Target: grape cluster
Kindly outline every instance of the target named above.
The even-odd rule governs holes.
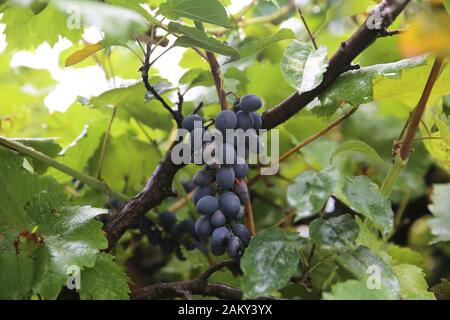
[[[169,211],[164,211],[159,214],[157,223],[150,219],[145,217],[141,220],[138,226],[142,234],[146,235],[148,241],[152,244],[160,247],[164,253],[169,254],[175,252],[177,257],[181,260],[185,259],[182,254],[181,247],[182,245],[189,251],[197,249],[204,253],[206,255],[208,252],[207,248],[195,231],[195,222],[191,219],[185,219],[178,223],[175,214]]]
[[[198,236],[205,239],[211,236],[211,253],[217,256],[221,256],[226,252],[233,258],[241,256],[251,240],[251,234],[244,224],[237,223],[244,215],[243,206],[248,202],[248,189],[244,179],[249,172],[248,157],[251,151],[245,140],[245,155],[239,154],[237,147],[241,142],[233,140],[234,144],[224,143],[222,150],[213,150],[212,154],[221,157],[222,161],[216,161],[206,162],[205,166],[196,174],[193,180],[196,187],[192,199],[201,215],[195,225],[195,230]],[[239,129],[246,131],[250,129],[260,145],[260,139],[257,132],[262,126],[261,116],[256,112],[262,105],[261,99],[255,95],[247,95],[235,102],[233,110],[225,110],[220,112],[214,120],[215,128],[221,132],[226,137],[230,132]],[[204,121],[199,115],[190,115],[183,120],[182,127],[191,133],[191,141],[198,130],[204,137],[207,130],[203,127]],[[201,147],[203,151],[209,148],[216,148],[215,144],[204,140]],[[258,147],[253,153],[257,153],[262,149]],[[198,121],[202,123],[200,127],[195,125]]]

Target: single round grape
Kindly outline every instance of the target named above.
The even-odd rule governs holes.
[[[224,132],[228,129],[235,129],[237,125],[238,121],[236,114],[233,111],[229,110],[225,110],[220,112],[217,116],[215,120],[215,127],[219,130],[223,132]]]
[[[245,247],[247,247],[252,237],[250,232],[245,225],[241,224],[235,224],[232,228],[233,234],[236,236],[241,240]]]
[[[228,240],[227,247],[227,251],[231,258],[236,258],[241,256],[243,252],[243,248],[241,242],[239,238],[235,236],[231,236]]]
[[[184,233],[189,235],[193,238],[197,237],[196,236],[195,229],[195,222],[191,219],[184,219],[186,220],[182,220],[179,224],[180,228],[182,231]]]
[[[224,213],[221,210],[217,210],[212,216],[210,220],[212,226],[216,228],[224,226],[226,223],[226,217]]]
[[[199,187],[203,187],[209,185],[213,182],[213,173],[210,171],[205,170],[201,170],[197,172],[197,173],[194,177],[194,181],[195,185]]]
[[[248,193],[248,189],[247,185],[244,180],[239,180],[234,186],[233,191],[238,197],[242,205],[245,205],[247,202],[249,197]]]
[[[222,256],[226,251],[225,245],[221,244],[219,244],[211,243],[211,253],[215,256]]]
[[[190,132],[194,129],[195,125],[195,122],[201,122],[201,127],[203,123],[203,118],[200,116],[196,114],[191,114],[183,119],[182,124],[182,128]],[[197,126],[199,125],[198,123]]]
[[[235,173],[232,167],[222,167],[217,171],[216,178],[217,185],[222,189],[225,190],[232,189],[234,184],[235,177]]]
[[[237,178],[242,179],[246,177],[248,173],[249,169],[249,168],[248,164],[244,163],[240,163],[239,160],[233,167],[235,175]]]
[[[237,195],[232,192],[225,192],[221,194],[219,198],[219,202],[220,208],[226,216],[230,219],[234,220],[237,215],[238,215],[240,210],[241,210],[241,204],[239,199]]]
[[[200,236],[206,237],[210,235],[213,229],[212,225],[211,225],[209,217],[205,216],[201,216],[197,221],[195,225],[195,229],[196,233]]]
[[[252,112],[251,115],[253,119],[253,129],[258,130],[262,128],[262,118],[258,113],[254,112]]]
[[[248,94],[241,98],[240,105],[240,110],[248,112],[252,112],[256,111],[262,107],[262,102],[261,98],[256,95],[252,94]]]
[[[161,212],[158,216],[158,219],[162,227],[166,230],[170,230],[170,229],[176,222],[176,216],[173,212],[167,211],[163,211],[165,212]]]
[[[184,233],[180,225],[181,224],[175,224],[170,228],[169,233],[170,235],[173,240],[177,241],[181,239]]]
[[[203,197],[208,195],[213,196],[215,195],[215,191],[213,187],[210,185],[202,187],[200,187],[196,188],[193,194],[193,195],[192,199],[195,204],[197,204],[199,200]]]
[[[249,129],[253,127],[254,123],[252,115],[250,113],[243,111],[238,111],[236,114],[238,120],[238,124],[237,127],[243,129],[244,131]]]
[[[219,203],[217,199],[213,196],[208,195],[203,197],[197,202],[197,208],[202,215],[211,216],[219,207]]]
[[[181,182],[186,193],[190,193],[192,191],[196,188],[196,185],[195,185],[193,180],[191,178],[190,180],[184,181]]]
[[[230,231],[225,227],[220,227],[215,229],[214,229],[211,236],[211,243],[215,246],[219,246],[219,245],[223,246],[227,243],[228,239],[231,235]]]
[[[146,236],[147,236],[149,242],[155,245],[162,245],[160,244],[164,241],[163,240],[162,234],[160,230],[156,228],[152,228],[146,232]]]

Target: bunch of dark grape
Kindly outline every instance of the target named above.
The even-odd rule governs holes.
[[[169,211],[164,211],[158,215],[158,224],[146,217],[141,220],[138,226],[142,234],[146,235],[147,238],[150,243],[156,246],[160,246],[164,253],[169,254],[175,252],[177,257],[181,260],[184,260],[181,249],[182,245],[189,251],[197,249],[204,253],[205,255],[209,254],[207,248],[195,231],[195,222],[191,219],[185,219],[178,223],[175,214]]]
[[[222,150],[212,150],[215,155],[221,154],[223,159],[227,159],[227,162],[208,161],[201,170],[194,177],[195,190],[192,198],[201,216],[195,224],[195,232],[202,238],[211,238],[211,253],[217,256],[221,256],[227,252],[231,258],[238,258],[243,254],[244,248],[248,246],[252,236],[246,226],[237,222],[244,216],[243,208],[248,200],[248,190],[245,180],[249,170],[248,159],[250,151],[245,140],[245,154],[238,153],[237,145],[242,142],[233,140],[233,144],[225,143]],[[257,131],[262,127],[262,118],[256,111],[262,107],[262,100],[257,95],[247,95],[235,102],[233,110],[222,110],[217,116],[214,122],[216,129],[226,136],[230,131],[234,132],[238,129],[251,130],[259,145],[260,141]],[[190,115],[183,120],[182,127],[191,133],[191,142],[196,130],[200,130],[204,137],[207,130],[203,127],[204,121],[199,115]],[[214,148],[214,143],[207,141],[202,141],[202,151],[208,148]],[[201,122],[201,127],[195,124]]]

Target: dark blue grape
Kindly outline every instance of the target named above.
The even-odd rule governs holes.
[[[199,187],[195,190],[192,198],[195,204],[197,204],[199,200],[203,197],[208,195],[213,196],[215,195],[215,191],[213,187],[210,185],[203,187]]]
[[[246,177],[248,173],[249,169],[249,166],[245,163],[239,161],[239,157],[237,163],[233,167],[235,174],[236,177],[240,179],[242,179]]]
[[[211,236],[211,243],[215,246],[220,246],[218,245],[225,246],[228,240],[231,235],[230,231],[225,227],[221,227],[214,229]]]
[[[262,102],[261,98],[253,94],[249,94],[241,98],[240,103],[240,109],[247,112],[252,112],[256,111],[261,108],[262,104]]]
[[[197,172],[197,173],[194,177],[194,182],[196,186],[203,187],[209,185],[213,182],[213,173],[210,171],[205,170],[201,170]]]
[[[237,127],[244,130],[244,131],[249,129],[253,127],[254,123],[252,115],[250,113],[243,111],[238,111],[236,114],[238,120],[238,124]]]
[[[148,241],[154,245],[161,245],[163,241],[163,239],[162,234],[160,230],[156,228],[152,228],[146,232],[146,235],[148,239]]]
[[[238,197],[242,205],[245,205],[247,202],[249,197],[248,193],[248,189],[247,185],[244,180],[239,180],[239,182],[234,185],[233,191]]]
[[[175,224],[170,228],[169,233],[170,235],[173,240],[178,241],[182,238],[184,232],[183,231],[180,225],[181,224]]]
[[[235,129],[237,125],[238,121],[236,114],[233,111],[229,110],[224,110],[219,113],[215,120],[215,127],[219,130],[223,132],[224,132],[228,129]]]
[[[196,236],[195,229],[195,222],[191,219],[185,219],[179,223],[180,228],[182,231],[184,233],[189,235],[193,238],[197,237]]]
[[[228,218],[234,220],[239,213],[241,209],[241,204],[239,199],[237,195],[236,195],[232,192],[225,192],[221,194],[219,198],[219,202],[220,208]]]
[[[253,119],[253,129],[257,130],[261,129],[262,125],[262,118],[258,113],[254,112],[252,112],[251,115]]]
[[[208,195],[203,197],[197,202],[197,208],[202,215],[204,215],[211,216],[219,207],[219,203],[217,199],[213,196]]]
[[[174,241],[167,239],[165,239],[161,244],[161,249],[162,249],[164,253],[168,254],[172,253],[175,249],[176,247],[176,243]]]
[[[227,251],[230,256],[230,257],[235,258],[239,257],[242,255],[243,251],[243,247],[239,238],[235,236],[231,236],[228,240],[227,247]]]
[[[232,228],[233,234],[238,237],[241,240],[245,247],[247,247],[252,237],[251,234],[245,225],[241,224],[235,224]]]
[[[170,230],[170,229],[176,222],[176,216],[173,212],[167,211],[163,211],[165,212],[161,212],[158,216],[158,219],[160,223],[161,226],[166,230]]]
[[[197,221],[195,225],[195,229],[196,233],[200,236],[206,237],[210,235],[213,230],[213,228],[210,222],[210,221],[209,217],[205,216],[201,216]]]
[[[223,244],[219,244],[211,243],[211,253],[215,256],[222,256],[226,251],[225,245]]]
[[[196,185],[195,185],[193,180],[191,179],[192,180],[183,181],[181,182],[186,193],[190,193],[192,191],[196,188]]]
[[[216,178],[217,185],[223,190],[225,190],[232,189],[234,184],[235,177],[235,173],[232,167],[222,167],[217,171]]]
[[[195,122],[197,121],[202,123],[201,125],[201,127],[203,123],[203,119],[199,115],[193,114],[184,118],[182,122],[182,128],[190,132],[194,129]]]
[[[224,213],[221,210],[217,210],[212,216],[210,220],[212,226],[216,228],[224,226],[226,223],[226,217]]]

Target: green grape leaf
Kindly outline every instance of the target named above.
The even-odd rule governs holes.
[[[443,0],[444,5],[447,11],[447,13],[449,13],[450,15],[450,0]]]
[[[97,97],[91,99],[90,103],[95,107],[100,109],[109,115],[111,111],[110,105],[117,108],[117,117],[129,122],[129,118],[133,118],[150,127],[168,130],[172,124],[172,120],[171,116],[152,95],[148,94],[144,86],[141,81],[129,86],[110,90],[103,93]],[[169,85],[159,77],[151,77],[151,83],[160,94],[164,94],[173,90],[172,86]]]
[[[102,179],[114,190],[122,190],[124,193],[132,195],[138,193],[142,188],[148,178],[148,172],[153,172],[159,161],[160,155],[155,145],[143,142],[128,134],[121,134],[110,141],[105,151],[102,172]],[[89,172],[94,176],[98,173],[100,160],[101,148],[100,146],[89,162]],[[125,149],[127,152],[127,157],[122,157]]]
[[[381,258],[365,246],[359,246],[357,249],[339,253],[336,259],[339,264],[351,274],[358,279],[368,276],[370,281],[373,281],[374,287],[384,288],[389,290],[392,295],[396,297],[400,296],[400,283],[393,269]]]
[[[134,36],[145,32],[148,28],[148,24],[145,18],[137,12],[120,6],[116,6],[109,4],[83,0],[59,0],[51,2],[57,9],[69,15],[69,21],[66,23],[73,23],[75,28],[78,22],[71,14],[78,14],[84,24],[98,28],[106,34],[105,42],[114,41],[112,42],[125,41],[130,39]]]
[[[423,143],[426,149],[442,168],[450,173],[450,121],[445,113],[439,112],[438,108],[434,107],[427,108],[427,109],[423,118],[423,122],[426,126],[420,126],[420,131],[423,137],[430,137],[433,139],[424,139]],[[437,130],[429,133],[429,128],[437,128]]]
[[[169,22],[169,32],[176,33],[184,35],[177,38],[174,44],[175,46],[186,47],[186,48],[193,47],[197,47],[227,56],[233,56],[237,54],[236,49],[226,44],[208,36],[205,32],[196,28],[186,26],[173,22]]]
[[[65,13],[58,11],[53,5],[47,5],[43,10],[36,14],[29,7],[15,6],[8,8],[3,12],[2,23],[6,24],[5,32],[8,45],[7,50],[20,49],[28,49],[35,48],[42,43],[46,42],[53,46],[58,40],[60,35],[74,42],[81,38],[82,32],[82,27],[69,29],[67,26],[67,17]]]
[[[281,63],[281,68],[283,75],[288,83],[300,93],[310,91],[317,87],[322,81],[324,73],[328,67],[327,48],[323,46],[315,50],[310,46],[304,43],[294,40],[285,51]]]
[[[388,288],[384,287],[379,288],[369,289],[368,283],[368,279],[364,277],[358,280],[348,280],[344,282],[340,282],[332,286],[331,292],[326,292],[322,295],[324,300],[395,300],[396,297]]]
[[[420,268],[424,269],[424,264],[423,259],[420,253],[413,250],[407,247],[401,247],[397,245],[393,244],[389,244],[385,249],[387,253],[392,259],[392,264],[398,265],[401,264],[405,264],[414,265]]]
[[[211,75],[211,72],[203,69],[197,68],[188,70],[180,79],[179,82],[181,84],[188,85],[189,87],[204,86],[208,87],[214,85],[214,81]]]
[[[241,268],[244,274],[241,280],[242,289],[244,293],[244,297],[249,299],[271,294],[275,291],[284,287],[292,276],[296,273],[299,260],[299,255],[296,249],[294,242],[289,240],[280,229],[270,228],[272,229],[266,229],[260,232],[252,239],[241,260]]]
[[[431,228],[431,232],[435,237],[433,242],[450,241],[450,196],[449,198],[450,190],[450,184],[434,184],[433,187],[432,201],[433,203],[429,205],[429,209],[433,214],[433,219],[430,219],[428,223]]]
[[[315,214],[322,209],[333,192],[339,178],[337,170],[331,167],[319,172],[309,171],[304,172],[295,179],[293,184],[288,187],[287,198],[289,205],[296,209],[296,217],[299,218],[307,217]]]
[[[327,220],[324,220],[320,218],[314,220],[311,224],[309,230],[311,239],[320,247],[327,249],[334,249],[339,250],[351,248],[355,245],[355,241],[358,236],[359,229],[357,224],[351,215],[347,214],[336,217],[333,217]]]
[[[69,206],[66,195],[62,187],[56,183],[54,179],[47,177],[42,178],[22,169],[23,158],[0,147],[0,200],[2,207],[0,214],[0,253],[0,264],[13,268],[7,270],[2,267],[2,273],[10,275],[5,278],[0,278],[6,284],[0,283],[1,287],[13,288],[10,282],[16,280],[27,285],[18,291],[9,291],[5,294],[12,296],[29,296],[37,293],[46,299],[55,299],[67,279],[67,271],[70,266],[75,266],[81,269],[93,266],[99,250],[106,248],[107,244],[100,222],[95,220],[96,216],[106,213],[106,210],[87,207]],[[14,275],[18,272],[27,272],[24,274]],[[24,256],[30,256],[31,260]]]
[[[170,19],[186,18],[222,26],[227,28],[231,28],[231,25],[224,7],[218,0],[167,0],[166,2],[161,4],[159,8],[159,13]]]
[[[277,42],[285,40],[294,39],[295,35],[292,30],[288,29],[281,29],[275,34],[267,37],[261,38],[253,39],[247,42],[238,49],[238,54],[234,55],[229,62],[231,62],[251,56],[269,47],[273,44]]]
[[[340,154],[344,152],[350,152],[348,151],[362,153],[366,155],[380,165],[384,165],[384,160],[379,156],[375,149],[374,149],[363,141],[355,140],[351,141],[348,141],[343,143],[339,145],[339,147],[335,149],[331,157],[331,161],[332,161]]]
[[[80,298],[84,300],[128,300],[130,291],[128,284],[130,280],[119,265],[114,262],[114,257],[108,254],[103,253],[98,255],[94,267],[86,268],[81,272],[80,277],[81,282],[80,287]]]
[[[434,300],[436,299],[433,293],[428,291],[428,285],[425,279],[425,275],[422,270],[422,269],[416,266],[407,264],[394,265],[393,268],[400,282],[401,294],[402,299],[411,300]]]
[[[344,177],[340,183],[336,194],[337,198],[347,205],[353,210],[363,215],[372,221],[376,227],[386,234],[392,231],[394,223],[394,214],[392,210],[390,201],[380,193],[379,187],[366,176],[357,176],[355,177]]]
[[[425,65],[427,61],[425,56],[401,60],[397,62],[385,64],[381,64],[360,68],[362,69],[349,71],[340,76],[332,85],[321,94],[319,98],[322,103],[312,108],[312,111],[320,115],[332,115],[342,103],[347,103],[356,107],[362,104],[368,103],[374,100],[374,92],[373,83],[376,78],[378,82],[383,78],[389,78],[400,79],[405,69],[414,68]]]

